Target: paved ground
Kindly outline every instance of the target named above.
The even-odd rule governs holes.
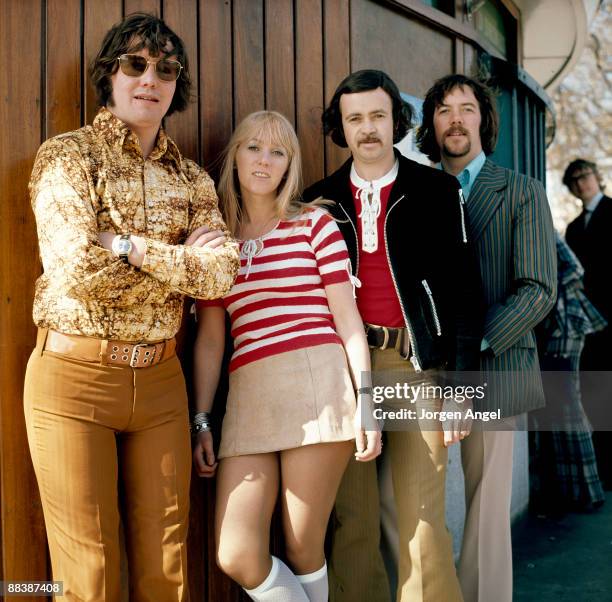
[[[608,492],[606,502],[602,508],[591,514],[570,514],[560,519],[530,516],[519,522],[513,534],[514,562],[514,602],[612,602],[612,492]]]

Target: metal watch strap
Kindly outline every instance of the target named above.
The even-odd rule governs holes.
[[[122,234],[120,237],[120,241],[127,241],[129,244],[130,249],[126,252],[123,252],[119,253],[119,257],[124,263],[129,264],[129,253],[131,252],[132,244],[130,238],[130,234]]]

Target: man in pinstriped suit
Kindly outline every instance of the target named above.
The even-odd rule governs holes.
[[[484,84],[462,75],[451,75],[437,81],[427,93],[423,108],[423,123],[417,138],[420,150],[459,180],[467,205],[471,235],[479,255],[486,306],[484,337],[481,344],[481,371],[496,384],[475,410],[500,410],[507,423],[506,430],[487,431],[478,428],[460,443],[466,490],[466,520],[458,571],[465,602],[512,602],[512,559],[510,525],[510,508],[513,446],[512,417],[545,405],[533,329],[553,307],[556,296],[556,256],[553,226],[544,188],[539,181],[501,167],[486,158],[494,150],[498,129],[498,118],[492,93]]]

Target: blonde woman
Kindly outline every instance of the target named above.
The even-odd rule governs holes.
[[[355,460],[368,462],[381,451],[380,431],[362,429],[356,417],[355,384],[360,404],[371,404],[370,366],[368,348],[350,280],[348,252],[336,224],[321,206],[300,203],[301,158],[297,137],[290,123],[279,113],[264,111],[251,114],[238,126],[229,143],[219,185],[220,204],[230,230],[240,242],[241,268],[234,287],[221,301],[198,303],[198,331],[195,350],[196,429],[195,466],[199,476],[212,477],[218,468],[215,529],[218,565],[243,587],[253,600],[327,601],[327,572],[323,548],[325,530],[342,475],[356,446]],[[230,316],[234,350],[230,364],[230,384],[217,465],[209,423],[209,415],[218,381],[224,345],[226,310]],[[291,568],[269,553],[270,521],[280,491],[287,559]]]

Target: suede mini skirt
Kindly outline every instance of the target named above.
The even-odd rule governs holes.
[[[353,417],[357,406],[344,348],[337,344],[325,344],[290,351],[258,360],[240,367],[230,373],[228,398],[222,429],[219,458],[277,451],[325,442],[345,441],[354,439]]]

